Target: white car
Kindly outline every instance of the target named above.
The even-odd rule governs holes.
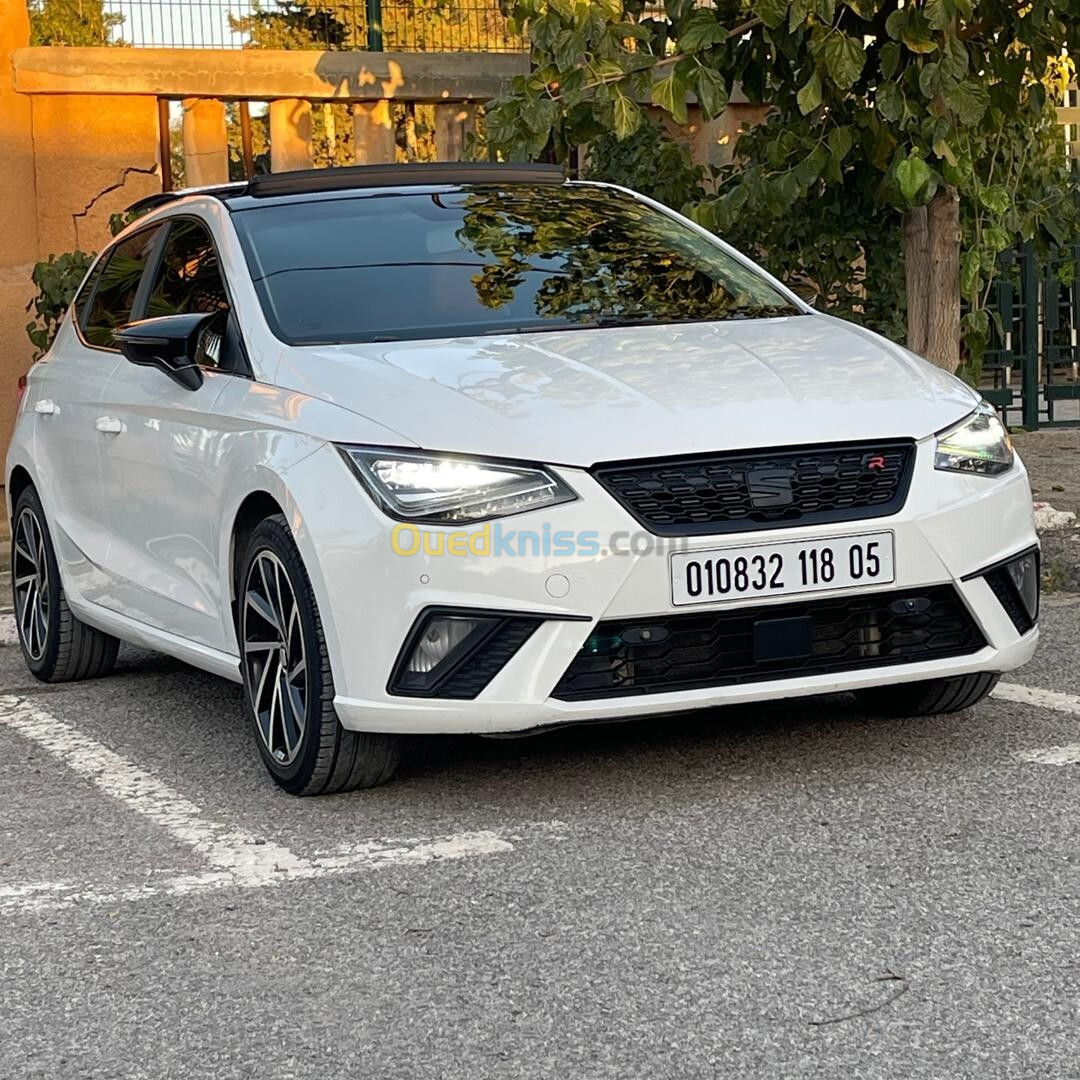
[[[48,353],[28,374],[6,466],[16,613],[24,658],[35,677],[52,682],[107,674],[122,640],[160,651],[244,685],[260,756],[276,782],[294,794],[336,792],[386,781],[408,733],[501,733],[847,690],[880,714],[926,714],[970,707],[1036,648],[1040,565],[1027,477],[996,414],[967,385],[875,334],[815,311],[739,253],[668,208],[613,185],[565,181],[552,167],[489,164],[347,168],[264,176],[227,188],[157,196],[96,261]]]

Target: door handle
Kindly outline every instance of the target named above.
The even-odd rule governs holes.
[[[54,415],[60,412],[59,408],[52,399],[41,399],[36,402],[34,406],[35,413],[41,415]]]
[[[124,430],[124,424],[119,418],[107,416],[102,416],[97,419],[95,425],[97,431],[106,434],[121,434]]]

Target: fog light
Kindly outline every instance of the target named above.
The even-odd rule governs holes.
[[[406,664],[406,672],[426,674],[431,672],[481,624],[475,619],[448,617],[440,617],[431,620],[423,630]]]
[[[429,617],[418,629],[412,641],[406,647],[406,660],[395,681],[398,690],[424,692],[434,687],[457,662],[471,651],[473,642],[482,637],[498,620],[490,618],[460,616],[440,614]]]
[[[1033,624],[1038,617],[1040,592],[1038,552],[1031,551],[1007,564],[1007,571],[1018,596]]]
[[[544,621],[541,617],[522,613],[436,607],[422,611],[404,641],[386,687],[391,695],[446,698],[463,700],[475,698]]]

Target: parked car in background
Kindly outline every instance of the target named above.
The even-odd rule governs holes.
[[[996,414],[964,383],[867,330],[815,311],[742,255],[673,211],[614,185],[564,181],[557,170],[532,165],[355,167],[261,177],[219,189],[162,195],[97,258],[48,354],[29,371],[7,462],[16,616],[27,667],[46,682],[101,676],[112,669],[120,640],[152,648],[244,685],[256,745],[274,781],[297,795],[341,791],[389,779],[407,733],[498,733],[847,690],[878,714],[924,714],[968,708],[1033,653],[1038,629],[1038,552],[1026,475]]]

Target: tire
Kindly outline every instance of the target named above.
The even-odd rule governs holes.
[[[274,781],[287,792],[302,796],[338,793],[383,784],[391,778],[401,758],[402,737],[390,734],[348,731],[341,726],[334,708],[334,686],[321,622],[311,584],[285,518],[277,514],[258,523],[248,539],[239,566],[237,591],[238,631],[247,708],[260,756]]]
[[[23,490],[16,501],[12,519],[11,570],[12,590],[19,641],[27,668],[41,681],[55,683],[100,677],[111,673],[118,653],[119,639],[86,625],[73,615],[67,602],[44,511],[36,490],[31,486]]]
[[[1000,673],[978,673],[963,676],[879,687],[855,691],[855,696],[863,707],[872,714],[891,717],[929,716],[956,712],[974,707],[989,695],[1000,679]]]

